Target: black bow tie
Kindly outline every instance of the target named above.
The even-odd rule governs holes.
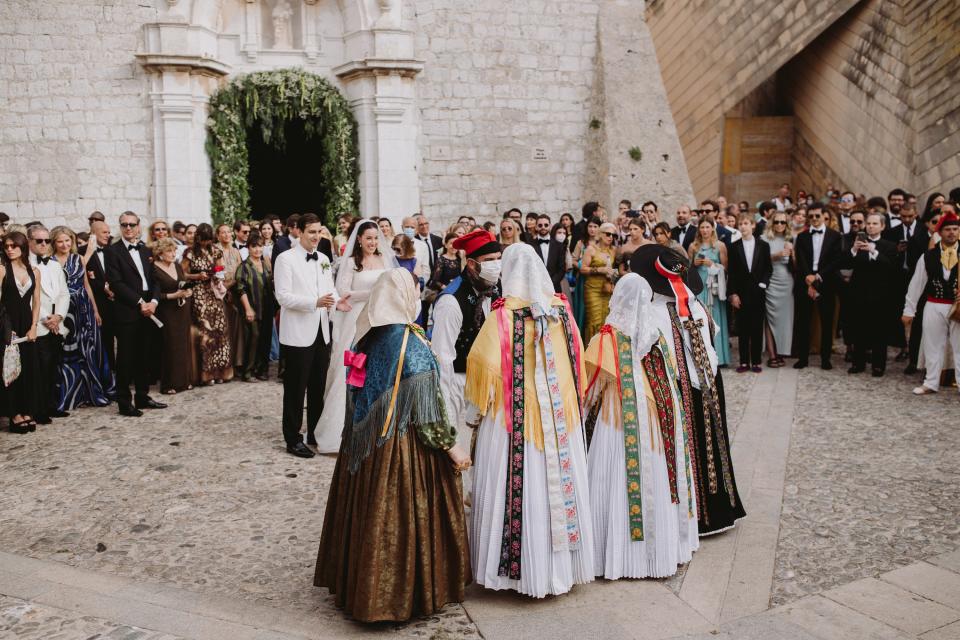
[[[49,257],[39,257],[38,255],[37,262],[46,265],[50,262],[51,258]]]
[[[550,240],[548,239],[538,239],[538,243],[542,245],[543,244],[549,244]]]
[[[246,244],[244,243],[235,243],[235,247],[238,249],[246,248]]]
[[[306,254],[306,261],[308,262],[312,260],[316,260],[317,261],[319,260],[319,256],[318,252],[314,252]]]
[[[96,253],[103,253],[104,249],[100,247],[97,247],[95,250]]]
[[[811,229],[810,232],[812,234],[823,234],[825,230],[821,229]]]
[[[140,245],[139,243],[135,244],[131,244],[127,245],[128,250],[131,251],[135,251],[139,249]]]

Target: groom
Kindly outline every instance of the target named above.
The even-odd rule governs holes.
[[[304,214],[297,222],[299,237],[292,247],[277,257],[274,272],[275,296],[281,308],[279,334],[281,357],[285,362],[282,426],[287,452],[298,457],[311,458],[316,454],[305,445],[300,434],[303,421],[304,393],[307,398],[307,444],[316,444],[314,432],[323,408],[323,396],[330,355],[330,310],[334,307],[342,311],[350,311],[349,296],[340,297],[335,290],[330,261],[327,256],[317,250],[321,237],[322,223],[315,214]]]

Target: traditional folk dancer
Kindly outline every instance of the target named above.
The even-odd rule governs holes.
[[[919,260],[908,288],[902,319],[905,326],[909,328],[921,299],[925,299],[926,303],[923,311],[921,349],[926,365],[926,374],[923,384],[912,391],[917,395],[926,395],[939,391],[941,374],[948,353],[952,353],[954,366],[960,366],[960,322],[950,317],[958,293],[958,233],[960,229],[960,218],[950,211],[942,215],[937,231],[942,239]]]
[[[594,423],[589,442],[590,501],[594,525],[596,574],[607,579],[665,577],[675,574],[679,565],[690,561],[699,545],[690,443],[681,418],[684,409],[679,391],[674,349],[658,327],[652,309],[650,285],[636,273],[630,273],[619,279],[610,301],[610,311],[605,324],[591,342],[585,355],[588,380],[587,407],[591,407],[587,424]]]
[[[722,378],[718,370],[717,354],[712,342],[716,329],[709,314],[695,296],[704,287],[695,269],[690,269],[685,258],[660,245],[646,245],[639,248],[631,259],[631,270],[645,278],[654,292],[652,309],[657,325],[672,344],[677,357],[677,373],[683,410],[680,414],[690,442],[698,511],[697,517],[700,537],[731,529],[746,514],[737,490],[730,452]]]
[[[418,288],[407,269],[390,269],[375,282],[368,302],[358,319],[354,351],[348,353],[346,422],[326,508],[314,584],[328,588],[342,608],[355,619],[366,622],[407,620],[414,616],[433,614],[446,604],[464,600],[464,588],[471,579],[459,470],[470,467],[469,455],[456,444],[456,432],[447,419],[440,390],[440,370],[429,345],[413,322],[421,309]]]
[[[465,397],[483,415],[476,437],[472,511],[470,518],[471,558],[477,583],[494,590],[511,589],[537,598],[565,593],[574,585],[594,580],[594,548],[585,443],[581,418],[582,346],[573,314],[563,297],[556,295],[545,265],[528,244],[514,244],[504,250],[502,284],[505,298],[496,302],[479,333],[467,359]]]
[[[474,430],[479,420],[478,414],[468,417],[464,391],[468,355],[486,317],[490,313],[491,303],[500,296],[501,246],[490,232],[478,229],[453,241],[454,250],[464,252],[466,259],[461,275],[453,280],[439,295],[434,306],[434,323],[431,335],[431,342],[441,370],[441,386],[450,423],[458,430],[458,443],[469,451]],[[464,487],[469,499],[472,478],[470,473],[463,475]]]

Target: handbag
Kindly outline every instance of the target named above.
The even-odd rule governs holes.
[[[21,361],[19,347],[17,344],[9,344],[4,348],[3,359],[3,379],[5,387],[9,387],[19,376],[21,372]]]

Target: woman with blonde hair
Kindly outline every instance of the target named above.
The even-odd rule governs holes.
[[[775,212],[764,230],[763,238],[769,244],[773,269],[770,281],[766,291],[766,301],[767,323],[766,334],[769,358],[767,365],[771,367],[782,367],[784,363],[783,355],[789,355],[792,348],[794,309],[793,290],[794,286],[793,269],[794,255],[790,216],[785,212]]]
[[[156,242],[154,252],[153,277],[159,288],[160,294],[156,314],[162,323],[163,349],[161,355],[161,369],[160,388],[162,393],[171,394],[191,388],[195,368],[192,331],[192,303],[193,289],[188,287],[188,281],[182,267],[176,260],[178,249],[176,243],[171,238],[162,238]]]
[[[616,250],[613,244],[618,229],[613,223],[605,222],[599,226],[599,241],[594,245],[588,246],[583,256],[581,271],[585,278],[584,291],[584,303],[586,314],[586,325],[583,332],[585,340],[590,340],[601,328],[609,311],[608,305],[613,289],[613,282],[616,272],[614,266]]]
[[[70,297],[69,309],[64,317],[63,359],[58,373],[58,411],[68,411],[80,406],[106,406],[115,395],[114,377],[110,369],[100,330],[101,320],[88,279],[84,261],[77,252],[75,232],[64,226],[57,226],[49,233],[53,244],[53,256],[61,265],[65,275]]]
[[[510,218],[506,218],[501,221],[500,228],[500,244],[504,247],[521,242],[522,242],[521,236],[522,232],[518,223],[514,220]]]
[[[704,218],[698,224],[696,236],[688,251],[692,266],[696,268],[704,285],[703,289],[697,296],[712,317],[718,330],[715,339],[715,346],[719,365],[724,366],[730,364],[729,334],[726,307],[726,283],[727,253],[725,245],[718,238],[715,225],[711,220]]]

